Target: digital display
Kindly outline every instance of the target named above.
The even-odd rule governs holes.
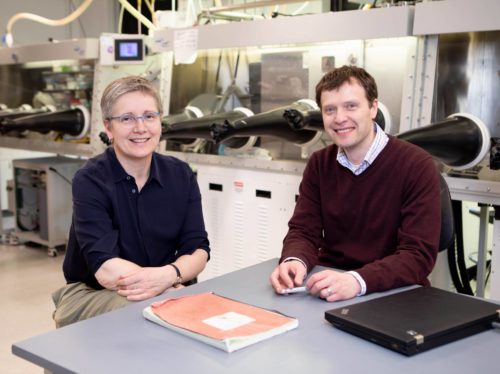
[[[133,58],[138,56],[138,47],[137,43],[131,43],[133,42],[129,43],[121,43],[119,47],[120,47],[119,56],[125,58]]]
[[[141,39],[115,39],[115,61],[141,61],[144,59],[143,40]]]

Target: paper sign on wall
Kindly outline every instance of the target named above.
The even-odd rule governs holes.
[[[198,38],[198,29],[194,28],[190,28],[188,29],[180,29],[174,30],[174,50],[175,64],[191,64],[195,62],[197,56]]]

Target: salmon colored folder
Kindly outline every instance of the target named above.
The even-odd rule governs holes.
[[[298,320],[273,311],[247,304],[212,293],[204,293],[168,299],[155,303],[144,309],[143,314],[145,318],[173,330],[229,352],[236,350],[285,332],[298,327]]]

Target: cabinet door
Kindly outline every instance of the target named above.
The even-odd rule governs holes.
[[[204,216],[206,227],[211,245],[211,259],[206,268],[199,278],[201,280],[212,278],[280,255],[284,236],[286,234],[288,221],[292,214],[295,204],[295,199],[300,181],[300,176],[277,173],[209,166],[198,167],[198,181],[202,195]]]

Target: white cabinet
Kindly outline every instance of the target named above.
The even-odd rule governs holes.
[[[211,248],[211,258],[206,268],[199,276],[199,280],[205,280],[276,257],[280,256],[282,248],[282,242],[288,228],[288,222],[293,212],[300,182],[301,175],[242,169],[221,166],[205,165],[198,165],[197,170],[198,181],[202,196],[204,217]]]

